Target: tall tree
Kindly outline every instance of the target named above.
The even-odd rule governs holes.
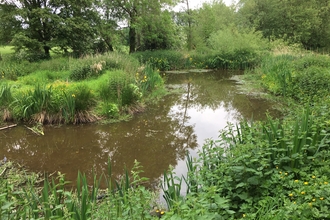
[[[75,0],[1,0],[1,10],[9,16],[1,16],[1,22],[10,25],[0,27],[1,33],[9,31],[13,32],[12,43],[17,50],[26,49],[33,53],[44,53],[45,57],[50,57],[50,49],[53,47],[59,47],[65,49],[71,48],[76,53],[81,54],[90,42],[94,34],[94,29],[97,18],[97,14],[94,8],[93,0],[81,0],[78,5]]]
[[[270,39],[274,38],[276,39],[280,38],[292,43],[299,43],[303,45],[307,48],[323,47],[327,45],[330,39],[330,24],[329,20],[330,16],[330,4],[328,0],[241,0],[239,11],[240,20],[246,20],[250,22],[243,24],[251,26],[262,32],[264,36]]]
[[[129,51],[131,53],[135,52],[137,48],[137,42],[138,30],[142,25],[142,21],[146,21],[142,17],[149,16],[159,16],[160,9],[164,8],[173,4],[174,0],[159,0],[155,1],[143,0],[107,0],[107,4],[109,8],[115,8],[115,16],[120,19],[122,23],[127,22],[129,30],[128,32]],[[147,21],[152,23],[152,20]]]
[[[223,29],[234,24],[235,20],[234,9],[227,6],[221,1],[215,1],[211,4],[204,3],[202,7],[194,12],[193,17],[194,21],[192,31],[193,38],[192,43],[194,47],[201,48],[206,46],[208,40],[211,34]]]
[[[0,44],[7,44],[12,40],[14,35],[21,30],[20,22],[15,19],[15,6],[12,5],[0,4],[0,27],[2,27],[0,33]]]

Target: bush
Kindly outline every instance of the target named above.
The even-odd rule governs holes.
[[[327,97],[330,93],[330,71],[328,68],[324,68],[316,66],[312,66],[307,68],[302,72],[295,76],[293,81],[294,87],[292,95],[295,98],[301,101],[312,101],[316,99],[323,99]]]
[[[234,69],[243,69],[250,68],[255,66],[259,63],[262,56],[264,52],[268,47],[267,43],[262,37],[261,33],[252,31],[248,32],[239,32],[235,30],[228,28],[229,29],[220,30],[217,32],[212,34],[208,40],[208,45],[211,49],[212,57],[208,58],[208,63],[207,65],[211,68],[218,68],[225,69],[223,68]]]
[[[254,71],[261,75],[262,82],[265,88],[273,94],[285,96],[293,98],[302,102],[309,101],[315,102],[319,99],[322,99],[328,96],[330,90],[329,83],[330,72],[327,66],[330,66],[330,59],[326,56],[314,56],[316,55],[298,56],[286,54],[285,55],[273,56],[265,56],[262,61],[261,65]]]

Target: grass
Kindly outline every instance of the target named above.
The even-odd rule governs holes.
[[[10,46],[0,46],[0,55],[8,54],[12,54],[14,52],[14,48]]]
[[[5,96],[0,102],[6,103],[6,120],[47,123],[81,123],[92,122],[101,119],[120,119],[121,115],[132,114],[143,109],[143,101],[156,90],[163,88],[163,81],[158,72],[150,68],[140,71],[144,76],[148,76],[148,80],[139,80],[135,78],[136,74],[139,70],[139,65],[138,61],[128,55],[115,53],[110,53],[102,55],[86,56],[80,59],[65,58],[61,57],[29,65],[25,61],[21,62],[13,62],[9,59],[8,62],[0,62],[1,79],[0,80],[0,87],[6,94],[11,96],[14,101],[10,104]],[[38,100],[46,97],[40,92],[40,88],[44,88],[48,91],[47,95],[47,105],[45,100]],[[10,94],[8,92],[10,87]]]

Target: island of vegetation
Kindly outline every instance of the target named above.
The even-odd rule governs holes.
[[[195,9],[189,8],[189,0],[180,1],[162,0],[158,1],[136,0],[107,0],[61,1],[44,0],[36,1],[0,1],[0,103],[1,127],[9,129],[16,123],[39,125],[52,124],[74,124],[100,121],[111,122],[129,119],[135,113],[142,111],[147,104],[166,94],[163,71],[197,68],[202,69],[242,69],[245,75],[239,77],[248,91],[268,93],[264,98],[275,100],[282,105],[283,118],[268,118],[264,121],[242,121],[236,125],[230,125],[220,133],[219,140],[207,141],[197,161],[187,155],[188,174],[184,177],[178,177],[170,170],[165,172],[162,186],[166,206],[158,203],[154,192],[144,186],[146,179],[141,176],[142,168],[137,161],[132,171],[125,171],[122,179],[112,179],[110,164],[107,173],[88,183],[85,174],[78,173],[76,189],[69,189],[64,174],[58,172],[53,178],[28,172],[18,164],[5,158],[0,163],[0,219],[242,219],[330,219],[330,98],[330,3],[326,0],[241,0],[229,6],[217,0]],[[100,189],[100,181],[105,181],[108,189]],[[181,10],[172,10],[173,6],[181,4]],[[183,184],[187,184],[186,192],[182,193]]]

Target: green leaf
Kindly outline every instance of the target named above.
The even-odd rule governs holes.
[[[261,179],[257,176],[254,176],[249,178],[248,177],[247,182],[253,185],[258,185],[259,183],[259,179]]]

